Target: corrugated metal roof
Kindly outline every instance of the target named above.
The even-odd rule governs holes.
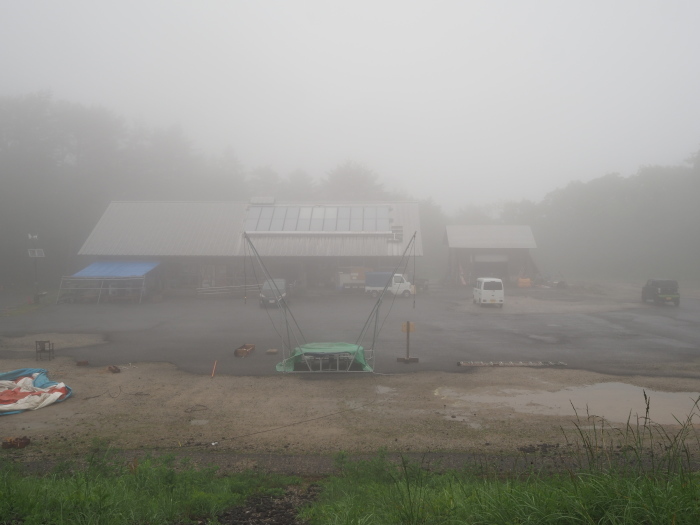
[[[73,277],[91,278],[142,277],[159,265],[159,262],[146,262],[108,261],[103,262],[97,262],[90,265],[72,276]]]
[[[243,256],[249,253],[244,245],[243,232],[248,204],[240,202],[112,202],[80,250],[79,255],[156,257],[163,256]],[[371,205],[385,204],[390,206],[392,228],[400,227],[403,233],[399,240],[393,240],[393,235],[374,232],[364,233],[332,232],[250,232],[251,241],[261,256],[401,256],[415,231],[416,235],[415,255],[423,256],[418,203],[375,203]]]
[[[227,202],[112,202],[80,250],[79,255],[116,256],[142,256],[146,257],[169,256],[234,256],[240,252],[241,231],[245,214],[246,204]]]
[[[405,248],[405,243],[388,241],[388,236],[377,236],[341,234],[296,235],[272,234],[249,234],[252,243],[260,256],[287,256],[310,257],[339,256],[400,256]]]
[[[473,225],[448,225],[446,229],[447,241],[450,248],[500,249],[536,249],[536,244],[530,226],[496,225],[483,225],[479,226]]]
[[[346,205],[389,205],[392,229],[400,227],[402,234],[396,237],[391,234],[375,232],[246,232],[255,248],[261,256],[319,257],[330,256],[366,256],[395,257],[403,254],[414,233],[416,233],[415,256],[423,256],[419,209],[418,203],[400,202],[373,202],[371,203],[342,203]]]

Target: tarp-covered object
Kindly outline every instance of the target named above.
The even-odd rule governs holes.
[[[49,380],[46,369],[26,368],[0,374],[0,415],[16,414],[28,410],[35,410],[66,399],[72,395],[72,390],[64,384]]]
[[[276,370],[280,372],[288,372],[308,370],[312,370],[309,360],[318,360],[320,364],[325,360],[329,361],[327,371],[339,371],[344,369],[349,372],[353,365],[359,365],[362,371],[373,372],[372,368],[367,362],[365,356],[363,347],[355,344],[338,342],[334,343],[308,343],[295,348],[291,356],[276,365]],[[300,367],[296,365],[305,365]],[[341,365],[341,361],[345,363]]]

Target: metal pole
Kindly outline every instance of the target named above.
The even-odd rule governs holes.
[[[406,359],[408,360],[410,357],[409,345],[410,337],[410,321],[407,321],[406,324],[406,352]]]
[[[377,302],[376,307],[375,319],[373,336],[372,341],[372,353],[371,351],[372,358],[372,362],[371,366],[374,371],[375,366],[376,350],[376,342],[378,333],[378,329],[379,311],[381,304],[381,299]]]
[[[39,292],[38,271],[38,258],[34,256],[34,303],[38,303],[40,300]]]

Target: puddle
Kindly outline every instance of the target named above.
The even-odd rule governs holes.
[[[666,392],[654,391],[623,383],[611,382],[563,389],[555,392],[503,389],[498,395],[478,394],[469,394],[451,388],[438,388],[434,394],[453,401],[462,406],[472,403],[489,404],[511,408],[517,412],[541,415],[568,416],[575,417],[574,406],[581,420],[585,418],[587,413],[604,418],[612,422],[626,423],[631,413],[631,422],[636,424],[636,416],[644,417],[646,409],[643,390],[650,399],[650,417],[656,424],[676,424],[675,415],[682,423],[693,410],[694,403],[700,396],[699,392]]]
[[[389,387],[377,385],[375,389],[377,394],[389,394],[395,392],[395,389]]]

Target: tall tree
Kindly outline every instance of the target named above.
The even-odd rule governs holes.
[[[389,197],[379,180],[377,174],[365,166],[354,161],[346,161],[329,172],[326,178],[321,181],[319,193],[322,198],[349,201],[355,200],[360,201],[368,201],[385,200]]]
[[[8,282],[25,282],[34,278],[27,276],[26,238],[30,233],[39,237],[39,242],[47,257],[40,262],[54,277],[63,273],[68,266],[66,256],[78,246],[77,236],[84,238],[89,224],[94,224],[109,198],[110,182],[118,173],[120,162],[120,147],[124,131],[121,121],[105,110],[61,102],[55,102],[49,94],[40,93],[21,97],[8,97],[0,99],[0,170],[3,187],[0,193],[0,222],[4,226],[0,234],[4,253],[1,278]]]
[[[494,224],[496,220],[489,212],[487,208],[483,206],[472,205],[468,205],[460,208],[451,221],[453,224],[476,225],[481,225]]]
[[[203,167],[199,177],[200,181],[196,191],[191,195],[198,200],[221,201],[245,201],[250,197],[246,176],[246,170],[232,149],[227,149],[221,155],[211,159]]]
[[[317,188],[314,179],[306,172],[302,170],[296,170],[288,176],[287,185],[287,193],[283,196],[289,200],[295,200],[299,201],[308,200],[316,199]]]
[[[695,263],[700,256],[700,236],[695,225],[700,223],[700,211],[695,202],[700,190],[700,180],[693,166],[648,166],[640,169],[636,175],[626,178],[614,173],[586,182],[574,182],[550,193],[534,208],[525,204],[518,208],[531,216],[540,259],[546,261],[551,272],[598,279],[634,279],[638,281],[655,276],[687,279],[700,283],[700,274]]]
[[[252,169],[248,181],[249,193],[254,197],[278,197],[286,193],[286,185],[277,172],[268,166],[263,166]]]

